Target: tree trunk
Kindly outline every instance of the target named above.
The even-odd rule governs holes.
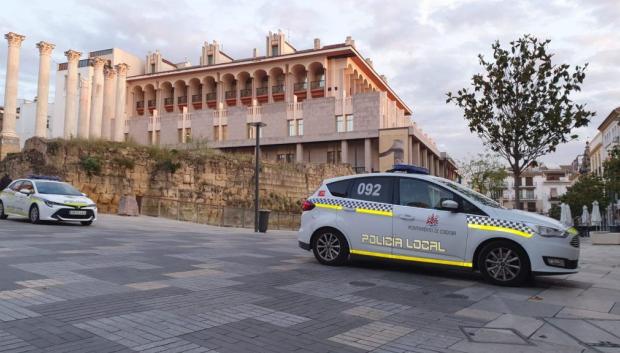
[[[515,168],[513,170],[514,181],[515,199],[515,205],[514,209],[522,210],[520,190],[521,190],[521,171]]]

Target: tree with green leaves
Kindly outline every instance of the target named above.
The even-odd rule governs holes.
[[[507,176],[507,172],[504,166],[499,161],[496,155],[488,153],[480,153],[469,160],[459,163],[459,171],[467,182],[468,186],[474,190],[491,197],[497,199],[497,195],[502,189],[504,184],[504,180]]]
[[[477,57],[485,73],[473,75],[471,89],[464,88],[455,93],[447,92],[447,103],[453,103],[462,108],[470,130],[478,135],[486,146],[506,160],[515,178],[515,191],[517,208],[521,208],[519,189],[521,185],[521,174],[532,162],[544,155],[555,151],[558,145],[577,138],[571,131],[575,128],[586,126],[594,113],[585,109],[585,105],[576,103],[570,98],[573,92],[579,91],[583,82],[587,65],[577,66],[572,71],[568,64],[552,64],[553,55],[547,51],[550,40],[540,40],[527,34],[518,40],[510,42],[510,48],[504,49],[497,40],[492,46],[493,58],[489,61],[481,54]]]
[[[604,162],[603,167],[604,169],[603,176],[605,183],[608,196],[614,200],[620,199],[620,147],[616,146],[610,153],[608,159]]]
[[[600,209],[603,210],[607,207],[608,202],[605,191],[605,184],[602,178],[594,174],[582,174],[579,178],[572,186],[568,187],[566,193],[560,197],[561,201],[569,205],[573,216],[578,216],[582,214],[582,208],[585,204],[590,211],[591,209],[593,201],[598,201]]]

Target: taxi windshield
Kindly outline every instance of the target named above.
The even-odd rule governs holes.
[[[34,181],[39,194],[52,194],[57,195],[78,196],[82,195],[80,191],[69,185],[65,183],[45,181]]]
[[[486,206],[497,208],[503,208],[499,203],[492,199],[482,194],[451,181],[445,180],[437,180],[442,184],[452,189],[457,191],[471,199]]]

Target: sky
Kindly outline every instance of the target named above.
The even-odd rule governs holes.
[[[181,0],[113,1],[6,1],[0,14],[0,33],[13,31],[27,36],[22,46],[19,79],[19,98],[32,99],[36,94],[38,67],[38,51],[34,44],[41,40],[54,43],[53,64],[64,62],[64,51],[72,49],[84,52],[117,47],[142,57],[149,51],[160,50],[164,57],[174,62],[188,61],[198,64],[202,42],[216,40],[222,44],[225,52],[235,58],[250,57],[255,46],[263,54],[267,31],[282,30],[297,49],[312,48],[314,38],[320,38],[323,45],[343,42],[347,36],[352,36],[361,55],[371,58],[377,71],[386,76],[390,85],[413,110],[413,118],[436,142],[439,148],[461,162],[485,150],[480,139],[469,131],[461,109],[446,103],[446,93],[470,86],[471,76],[482,71],[477,58],[478,53],[490,58],[492,44],[496,39],[505,46],[526,33],[551,40],[550,51],[555,54],[554,62],[575,65],[589,64],[582,91],[573,97],[576,102],[583,103],[596,114],[589,126],[575,131],[579,138],[559,147],[557,151],[540,159],[544,163],[551,166],[569,163],[584,150],[585,142],[595,136],[599,125],[620,103],[620,0],[542,0],[538,1],[482,0],[366,1],[362,0],[262,1],[258,0],[196,1]],[[6,41],[0,45],[0,101],[2,105],[6,62]]]

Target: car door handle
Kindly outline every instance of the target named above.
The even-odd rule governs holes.
[[[413,220],[416,218],[412,215],[408,214],[401,214],[398,216],[400,219],[407,220]]]

